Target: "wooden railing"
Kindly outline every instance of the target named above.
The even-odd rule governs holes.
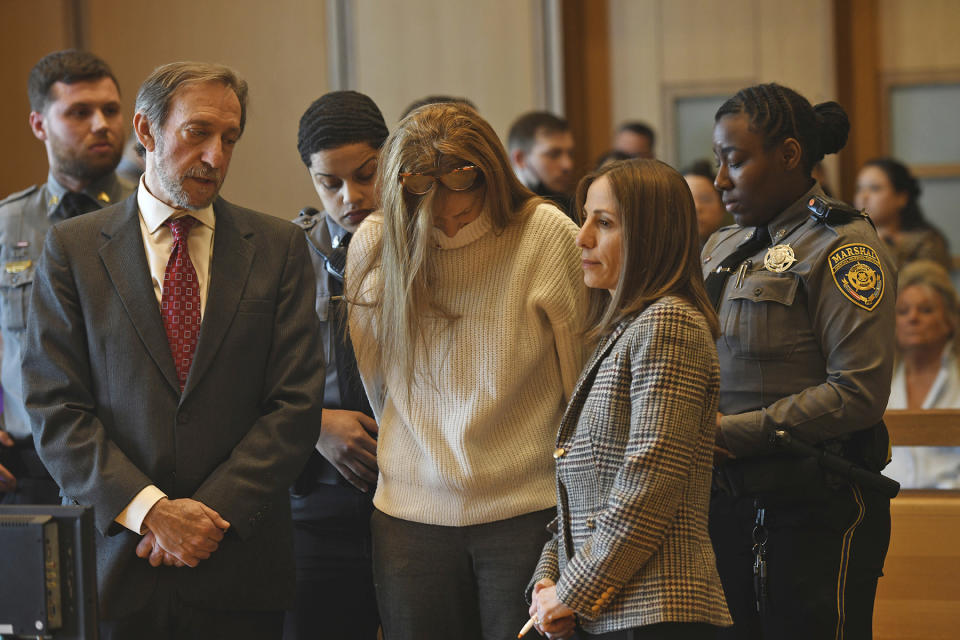
[[[879,582],[874,618],[874,638],[878,640],[931,640],[960,638],[960,490],[904,490],[891,502],[892,536],[884,568],[884,576]],[[960,446],[960,410],[892,411],[884,414],[893,446]]]

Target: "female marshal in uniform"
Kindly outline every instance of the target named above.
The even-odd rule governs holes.
[[[850,123],[837,103],[813,105],[795,92],[774,83],[745,88],[723,104],[717,113],[712,143],[719,168],[715,183],[737,224],[716,231],[701,252],[707,289],[717,306],[722,336],[717,340],[721,377],[716,445],[730,456],[718,466],[710,518],[711,535],[735,627],[720,633],[721,638],[870,638],[873,601],[889,539],[889,499],[846,479],[824,473],[814,459],[795,456],[778,447],[777,431],[878,472],[887,460],[887,436],[881,420],[890,388],[894,339],[895,274],[890,258],[868,219],[849,210],[814,219],[808,207],[824,194],[810,174],[813,164],[844,147]]]

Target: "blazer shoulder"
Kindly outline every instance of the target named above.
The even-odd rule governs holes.
[[[691,303],[677,296],[666,296],[655,301],[632,319],[625,333],[632,343],[643,342],[653,339],[662,340],[680,340],[688,342],[698,336],[706,342],[712,342],[709,327],[703,314]]]
[[[102,231],[109,235],[118,226],[131,216],[137,216],[139,211],[136,201],[136,195],[132,194],[125,199],[102,209],[57,222],[52,228],[65,238],[75,238],[82,243],[88,241],[90,234],[98,234]]]
[[[214,204],[214,211],[219,216],[225,215],[230,217],[232,222],[242,231],[249,232],[263,232],[283,236],[301,232],[297,226],[288,220],[252,209],[233,204],[220,197]]]

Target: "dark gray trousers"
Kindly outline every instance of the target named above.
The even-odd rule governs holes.
[[[538,561],[542,548],[549,536],[545,526],[555,517],[555,509],[550,509],[495,522],[463,527],[448,527],[423,524],[397,519],[375,510],[372,519],[374,580],[385,640],[425,640],[457,638],[464,640],[500,640],[514,638],[529,616],[523,593]]]

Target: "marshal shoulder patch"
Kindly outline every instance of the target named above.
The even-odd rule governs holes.
[[[848,244],[837,249],[828,258],[830,268],[835,283],[843,295],[855,304],[869,311],[876,308],[883,296],[885,285],[885,279],[878,255],[872,248],[864,244]]]

